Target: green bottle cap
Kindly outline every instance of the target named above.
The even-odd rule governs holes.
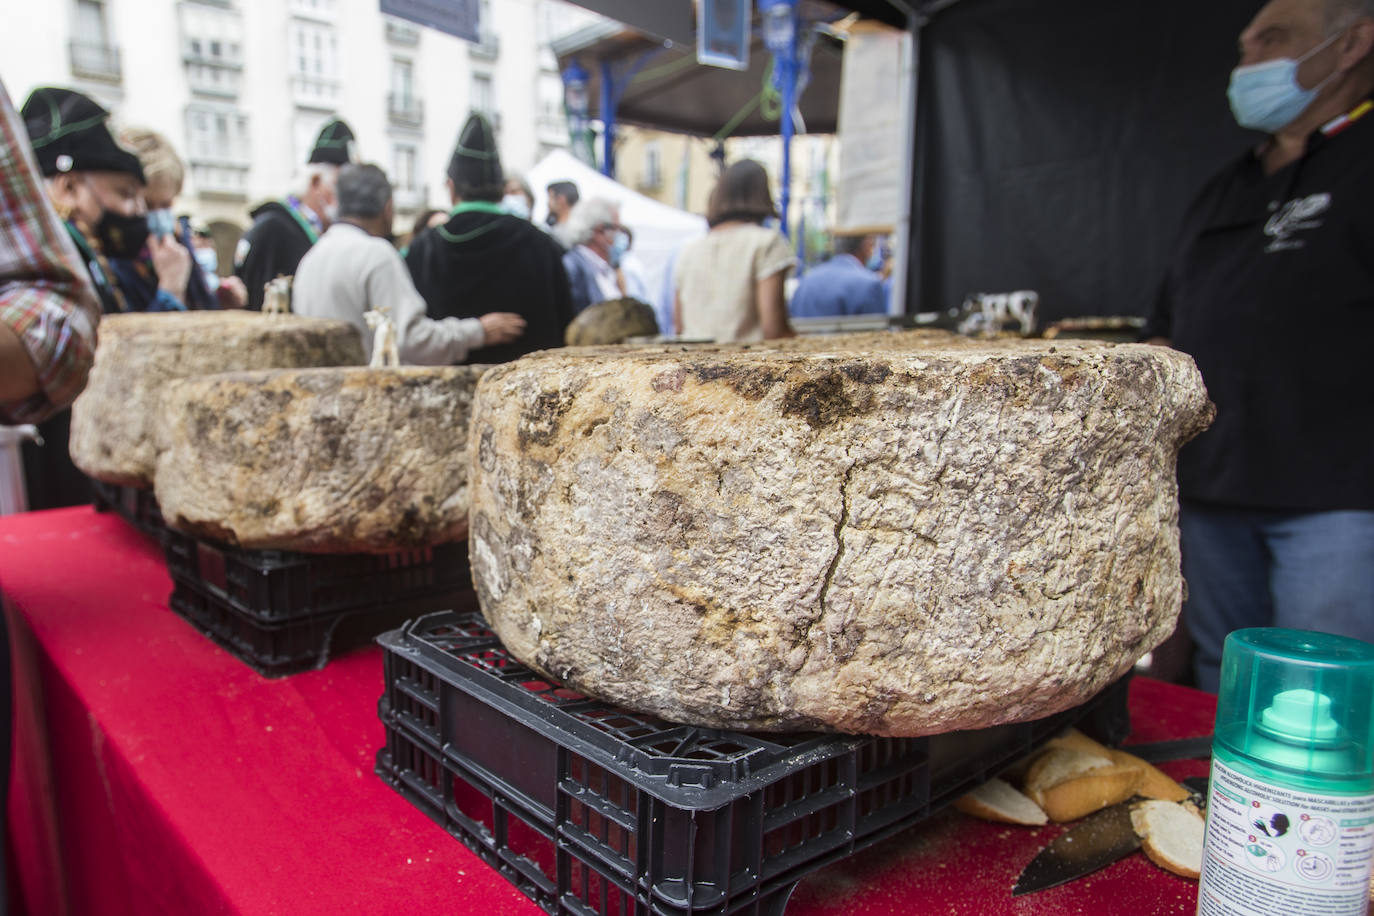
[[[1291,774],[1304,784],[1326,783],[1335,791],[1368,791],[1374,788],[1374,660],[1374,645],[1350,638],[1308,631],[1272,628],[1236,630],[1227,637],[1224,648],[1216,725],[1217,749]]]

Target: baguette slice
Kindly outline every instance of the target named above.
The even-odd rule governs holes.
[[[1095,768],[1084,774],[1057,784],[1030,796],[1043,808],[1050,819],[1057,823],[1073,821],[1104,808],[1127,800],[1136,794],[1142,778],[1141,770],[1133,766],[1112,765]]]
[[[1025,777],[1025,793],[1034,799],[1036,794],[1061,783],[1085,774],[1094,769],[1112,766],[1113,762],[1105,749],[1100,753],[1081,749],[1058,746],[1049,748],[1033,759]]]
[[[1192,880],[1199,877],[1202,862],[1205,822],[1193,807],[1160,800],[1147,800],[1135,805],[1131,812],[1132,826],[1141,838],[1143,851],[1159,867]]]
[[[985,820],[1003,823],[1026,825],[1045,825],[1048,820],[1046,813],[1033,801],[1000,778],[994,778],[954,801],[954,807],[967,814]]]
[[[1180,802],[1190,797],[1188,790],[1154,766],[1124,750],[1109,748],[1075,729],[1071,728],[1047,742],[1046,748],[1063,748],[1082,751],[1108,757],[1118,765],[1138,767],[1142,772],[1142,781],[1137,791],[1142,797],[1175,802]]]
[[[1082,751],[1105,756],[1110,753],[1108,748],[1075,728],[1069,728],[1045,743],[1046,749],[1059,748]]]
[[[1142,772],[1142,778],[1136,792],[1145,798],[1170,802],[1182,802],[1191,797],[1191,792],[1153,765],[1125,751],[1113,749],[1109,751],[1112,760],[1119,765],[1136,767]]]

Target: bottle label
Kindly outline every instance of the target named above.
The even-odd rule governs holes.
[[[1374,854],[1374,795],[1333,796],[1288,789],[1249,778],[1214,759],[1213,763],[1197,912],[1203,916],[1364,916],[1368,905],[1371,858]]]

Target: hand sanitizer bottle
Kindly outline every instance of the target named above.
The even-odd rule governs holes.
[[[1267,628],[1234,631],[1224,645],[1198,909],[1200,916],[1364,916],[1367,910],[1374,838],[1374,645],[1339,636],[1298,630]]]

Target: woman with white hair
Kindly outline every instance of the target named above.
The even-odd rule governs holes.
[[[629,247],[629,233],[620,225],[618,204],[604,198],[589,198],[574,205],[567,222],[567,237],[573,246],[563,255],[563,263],[569,277],[574,313],[578,313],[592,304],[625,296],[625,288],[618,271],[622,259]]]

